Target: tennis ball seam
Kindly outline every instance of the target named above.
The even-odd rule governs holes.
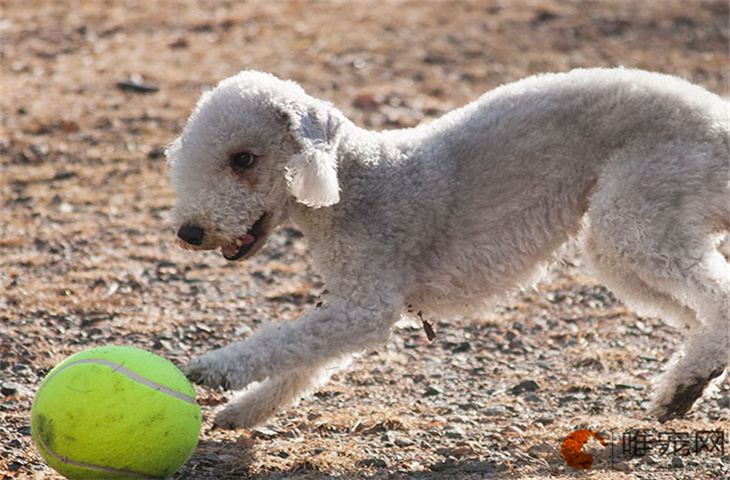
[[[68,458],[69,457],[61,457],[48,447],[40,436],[38,436],[37,440],[48,454],[61,463],[78,467],[87,468],[101,472],[127,476],[129,477],[144,478],[165,478],[143,474],[135,471],[110,468],[94,464],[76,461]]]
[[[153,381],[140,375],[133,371],[128,369],[121,364],[104,359],[82,359],[74,361],[60,368],[44,381],[37,393],[33,403],[39,398],[44,387],[57,375],[68,368],[81,364],[95,364],[105,366],[111,369],[113,372],[121,374],[132,381],[148,387],[165,395],[167,395],[190,404],[197,405],[195,397],[190,396]],[[139,478],[164,478],[141,473],[136,471],[117,469],[89,463],[76,461],[59,455],[45,444],[41,435],[37,435],[37,440],[45,451],[58,461],[62,463],[78,467],[87,468],[101,472],[129,476]]]
[[[167,395],[194,405],[198,405],[195,398],[160,384],[140,375],[133,371],[128,369],[122,364],[117,363],[104,359],[80,359],[65,365],[57,371],[44,382],[47,383],[53,378],[66,369],[79,364],[95,364],[105,366],[111,368],[115,373],[119,373],[125,376],[129,379]]]

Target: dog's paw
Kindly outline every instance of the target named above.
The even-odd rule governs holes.
[[[212,354],[209,354],[193,359],[188,365],[183,368],[183,372],[188,379],[195,384],[212,388],[220,387],[226,390],[230,390],[235,388],[234,382],[230,380],[229,376]]]
[[[260,405],[254,406],[245,401],[235,401],[226,406],[215,418],[213,424],[213,429],[233,430],[247,428],[253,428],[272,415],[271,409]],[[264,414],[259,410],[269,410]]]
[[[230,405],[229,405],[216,416],[213,422],[212,428],[215,430],[221,429],[222,430],[234,430],[246,427],[243,425],[239,425],[239,422],[233,410]]]
[[[650,413],[663,423],[673,419],[682,417],[689,412],[696,401],[700,398],[711,381],[721,375],[725,369],[721,368],[713,371],[706,377],[696,377],[688,381],[683,382],[672,389],[668,390],[666,385],[662,390],[658,391],[654,401],[655,405]]]

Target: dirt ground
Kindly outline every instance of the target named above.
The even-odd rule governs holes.
[[[168,215],[174,201],[161,148],[177,134],[200,93],[223,78],[250,67],[299,81],[311,94],[332,101],[358,124],[377,129],[405,127],[429,120],[501,84],[533,73],[593,66],[637,67],[680,75],[724,96],[730,94],[728,0],[467,0],[299,1],[137,0],[51,1],[0,0],[1,113],[0,367],[0,478],[60,479],[44,462],[30,442],[29,408],[36,387],[51,367],[79,349],[108,344],[138,345],[183,366],[192,356],[246,337],[264,321],[290,321],[312,306],[323,286],[307,254],[306,241],[292,224],[277,231],[264,251],[245,264],[227,264],[217,253],[196,254],[176,249]],[[646,416],[651,380],[675,350],[681,335],[657,320],[635,317],[580,268],[580,261],[571,256],[537,289],[524,291],[485,318],[436,322],[433,343],[416,327],[401,327],[386,346],[362,354],[317,393],[255,431],[211,431],[212,416],[231,393],[197,389],[205,418],[198,448],[174,479],[369,479],[378,480],[572,478],[605,479],[718,479],[730,476],[730,383],[726,380],[685,418],[662,426]],[[658,443],[649,455],[630,459],[623,451],[624,439],[638,428],[698,437],[705,431],[721,431],[724,446],[684,455]],[[593,467],[583,471],[567,466],[559,451],[564,437],[577,429],[591,429],[607,439],[606,447],[593,440],[583,450],[594,455]]]

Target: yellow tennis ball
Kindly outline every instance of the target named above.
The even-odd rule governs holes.
[[[31,432],[35,445],[51,467],[70,479],[133,478],[166,477],[175,472],[191,455],[197,443],[201,424],[201,411],[196,402],[194,389],[179,369],[162,357],[137,348],[118,346],[110,346],[86,350],[73,355],[57,366],[44,378],[35,395],[31,411]]]

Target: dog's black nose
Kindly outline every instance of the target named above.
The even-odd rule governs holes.
[[[178,237],[187,243],[191,245],[198,246],[202,245],[205,234],[205,230],[204,229],[192,224],[183,224],[179,229],[177,233]]]

